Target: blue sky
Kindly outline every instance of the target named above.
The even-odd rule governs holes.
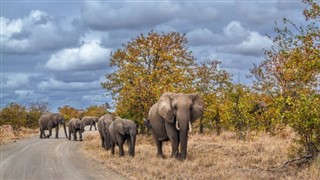
[[[266,35],[274,35],[275,22],[280,22],[283,17],[289,18],[298,23],[304,23],[302,12],[305,5],[297,0],[262,0],[246,0],[224,1],[220,0],[192,1],[74,1],[63,0],[29,1],[1,0],[1,108],[11,102],[26,105],[35,102],[49,102],[52,111],[56,111],[59,106],[68,105],[78,108],[85,108],[91,105],[98,105],[106,103],[112,104],[111,97],[106,90],[101,87],[100,83],[105,81],[104,75],[112,70],[109,66],[110,53],[121,47],[122,44],[127,42],[141,34],[153,30],[160,33],[165,32],[177,31],[186,34],[189,48],[198,61],[216,59],[222,62],[220,68],[225,69],[232,74],[234,79],[243,83],[250,82],[246,77],[253,63],[257,64],[263,60],[263,49],[271,48],[272,42]]]

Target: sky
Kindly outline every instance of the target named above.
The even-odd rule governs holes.
[[[298,0],[234,0],[166,1],[138,0],[132,1],[100,0],[90,1],[68,0],[1,0],[1,108],[9,103],[14,102],[27,106],[31,103],[40,102],[48,102],[52,111],[56,111],[60,107],[67,105],[80,109],[95,105],[100,105],[106,103],[113,104],[110,93],[102,88],[101,83],[105,81],[105,74],[112,72],[113,68],[109,66],[110,53],[120,48],[125,44],[142,33],[146,34],[152,30],[159,33],[179,32],[186,35],[189,49],[198,62],[215,59],[221,61],[220,69],[224,69],[233,75],[233,79],[238,83],[249,83],[250,79],[245,78],[253,64],[258,64],[264,59],[263,50],[270,48],[273,43],[267,35],[274,37],[275,21],[279,24],[284,16],[299,24],[304,22],[302,11],[306,6]]]

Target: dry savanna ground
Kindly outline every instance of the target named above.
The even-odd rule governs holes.
[[[38,129],[20,128],[20,130],[14,132],[12,128],[12,126],[8,125],[4,125],[0,126],[0,145],[3,144],[4,144],[17,141],[17,140],[33,136],[40,133]]]
[[[189,135],[188,152],[188,157],[186,161],[181,161],[171,158],[170,159],[171,149],[169,142],[165,143],[164,148],[164,152],[167,157],[163,159],[156,157],[156,148],[151,136],[143,135],[138,135],[136,145],[136,154],[134,158],[128,156],[127,151],[124,157],[118,157],[118,150],[113,157],[110,151],[106,151],[101,148],[100,137],[98,135],[89,135],[85,138],[82,149],[88,156],[95,159],[106,166],[106,168],[111,169],[123,175],[129,179],[227,179],[320,179],[320,158],[310,166],[299,167],[293,163],[284,166],[285,163],[292,159],[292,141],[294,134],[289,129],[278,136],[272,136],[265,134],[251,135],[249,140],[243,141],[238,140],[234,132],[225,132],[218,136],[211,133],[203,134],[193,133]]]

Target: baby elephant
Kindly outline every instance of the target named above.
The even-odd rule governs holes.
[[[89,130],[91,131],[93,125],[96,131],[97,130],[96,125],[97,121],[98,123],[99,118],[94,116],[85,116],[82,118],[82,122],[83,121],[85,126],[90,125],[90,129]]]
[[[135,124],[132,120],[122,119],[117,119],[111,123],[109,127],[109,131],[111,139],[111,153],[114,154],[115,150],[115,145],[118,145],[119,149],[119,156],[123,156],[124,154],[123,145],[125,142],[126,141],[128,142],[129,150],[129,155],[134,156],[135,152],[135,146],[136,136],[137,132],[136,131],[137,129]]]
[[[85,127],[84,123],[79,119],[77,118],[73,118],[69,121],[68,125],[69,135],[69,140],[71,140],[71,134],[73,134],[75,142],[77,140],[77,136],[76,133],[78,132],[80,137],[80,141],[82,141],[82,134],[84,131],[84,127]]]

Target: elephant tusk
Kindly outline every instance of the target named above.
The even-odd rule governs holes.
[[[178,122],[178,120],[176,120],[176,129],[179,131],[180,130]]]
[[[192,132],[192,128],[190,120],[189,123],[189,132]]]

